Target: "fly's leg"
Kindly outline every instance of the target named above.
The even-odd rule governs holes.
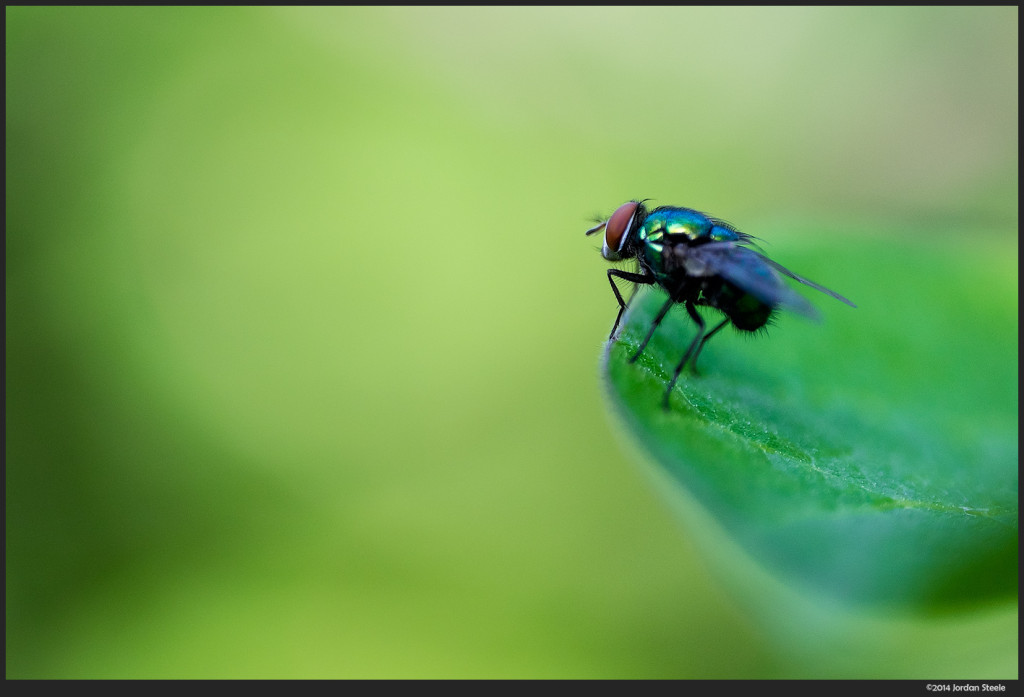
[[[649,285],[656,282],[654,277],[648,275],[628,272],[617,269],[608,269],[607,273],[609,281],[620,307],[616,319],[609,336],[609,341],[614,337],[622,316],[626,308],[628,303],[624,301],[620,292],[614,281],[614,276],[635,283]]]
[[[664,394],[662,406],[664,410],[669,411],[669,398],[672,390],[683,368],[691,356],[697,349],[701,343],[703,336],[705,324],[702,318],[697,312],[695,308],[691,302],[687,301],[685,305],[687,312],[696,323],[698,328],[697,332],[693,340],[677,366]]]
[[[663,408],[666,412],[669,408],[669,397],[680,374],[685,365],[690,361],[691,368],[696,373],[696,360],[702,348],[709,338],[719,331],[728,323],[728,319],[724,320],[708,333],[704,335],[705,324],[692,302],[686,302],[685,306],[688,313],[698,326],[697,334],[675,369],[673,376],[667,387],[663,400]]]
[[[697,359],[704,346],[710,338],[724,327],[729,322],[728,318],[724,320],[713,329],[705,335],[702,339],[690,361],[691,369],[696,373],[696,367]]]
[[[629,362],[634,363],[639,357],[652,337],[656,329],[660,324],[668,312],[676,302],[670,297],[663,305],[654,319],[646,336],[638,349],[632,357]]]

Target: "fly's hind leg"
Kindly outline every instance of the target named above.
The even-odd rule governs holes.
[[[690,365],[693,372],[697,372],[696,366],[698,357],[703,348],[709,339],[723,328],[729,321],[728,317],[720,323],[703,337],[695,352],[691,358]]]
[[[705,343],[728,323],[728,319],[724,320],[708,333],[704,335],[705,323],[692,302],[687,301],[685,305],[688,313],[697,325],[698,329],[697,333],[687,350],[678,364],[664,394],[663,407],[667,412],[669,408],[669,397],[685,365],[690,362],[691,371],[696,372],[696,360]]]

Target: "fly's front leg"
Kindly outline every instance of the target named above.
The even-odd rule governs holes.
[[[618,269],[608,269],[607,273],[609,281],[620,307],[614,324],[608,339],[610,340],[614,337],[622,316],[626,308],[628,303],[624,301],[620,292],[614,281],[614,276],[635,283],[648,285],[656,283],[654,276],[623,271]]]

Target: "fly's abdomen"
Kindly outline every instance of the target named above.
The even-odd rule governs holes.
[[[775,310],[773,306],[765,303],[753,295],[724,280],[719,278],[707,280],[701,294],[701,303],[716,308],[724,313],[735,327],[740,330],[751,332],[757,331],[767,324]]]

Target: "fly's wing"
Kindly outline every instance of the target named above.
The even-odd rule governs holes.
[[[695,246],[678,245],[673,251],[677,261],[689,276],[697,277],[718,275],[768,305],[780,306],[814,319],[818,319],[818,313],[808,301],[785,284],[774,270],[778,270],[795,279],[824,291],[823,289],[795,276],[757,252],[730,242],[714,242]]]
[[[794,273],[760,253],[752,252],[777,271],[802,284],[806,285],[830,296],[852,307],[858,307],[846,298],[831,290],[813,282]]]

